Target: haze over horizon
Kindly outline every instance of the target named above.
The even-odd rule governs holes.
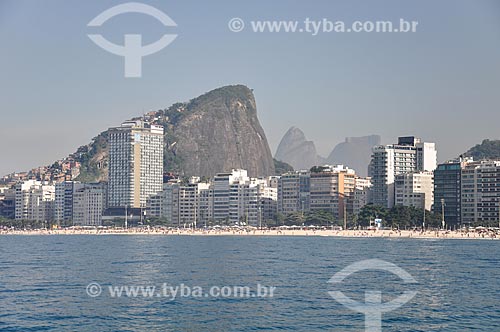
[[[144,45],[153,42],[165,33],[165,27],[153,18],[140,14],[125,14],[112,19],[99,28],[87,27],[88,22],[105,10],[126,1],[88,1],[83,4],[69,1],[51,0],[42,2],[5,0],[0,3],[0,37],[2,41],[0,89],[1,129],[0,175],[46,165],[71,153],[102,131],[148,111],[165,108],[178,101],[186,101],[223,85],[244,84],[254,89],[259,119],[268,139],[273,154],[286,131],[292,126],[300,128],[309,140],[314,141],[320,155],[327,156],[335,146],[348,136],[381,135],[383,144],[396,142],[398,136],[411,135],[436,143],[440,162],[455,157],[486,138],[498,140],[500,65],[500,3],[493,0],[476,1],[406,2],[394,1],[346,2],[316,1],[315,6],[303,1],[286,1],[241,3],[227,0],[211,3],[192,1],[140,1],[166,12],[179,25],[166,31],[179,35],[173,43],[159,52],[142,59],[142,78],[123,78],[123,58],[99,49],[86,35],[90,33],[100,33],[114,43],[123,44],[124,33],[141,33]],[[228,20],[238,16],[246,22],[253,20],[303,20],[307,18],[351,21],[358,20],[414,20],[420,22],[416,33],[325,33],[314,36],[300,33],[254,33],[248,28],[236,34],[228,29]]]

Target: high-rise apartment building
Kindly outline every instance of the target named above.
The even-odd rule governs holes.
[[[469,162],[463,168],[461,174],[461,222],[464,224],[483,223],[482,224],[498,225],[500,221],[500,161],[479,161],[477,162]],[[445,213],[445,221],[448,219]]]
[[[289,172],[284,174],[278,179],[277,192],[277,205],[278,213],[285,215],[291,213],[299,211],[309,211],[310,207],[310,171],[296,171],[294,172]]]
[[[370,174],[372,178],[372,186],[373,204],[392,208],[395,203],[395,181],[396,175],[400,174],[423,171],[433,172],[437,165],[437,152],[435,147],[435,143],[421,142],[421,140],[412,136],[398,138],[398,144],[374,146],[373,150],[372,159],[370,165]]]
[[[10,219],[14,219],[15,217],[15,208],[16,196],[16,192],[15,188],[13,188],[5,186],[0,188],[0,216],[3,217]]]
[[[336,219],[340,219],[344,217],[344,211],[348,213],[352,213],[352,200],[355,189],[356,178],[355,171],[342,165],[330,166],[327,165],[311,170],[310,179],[310,211],[321,210],[331,212]]]
[[[249,181],[249,178],[246,170],[239,169],[226,173],[220,173],[216,175],[213,179],[212,187],[213,193],[213,219],[216,221],[220,221],[229,220],[230,216],[230,206],[231,186],[238,184],[243,184]]]
[[[102,218],[106,203],[106,185],[103,183],[98,183],[94,184],[84,184],[80,186],[75,186],[73,194],[73,225],[92,226],[98,226],[102,225]]]
[[[208,223],[212,215],[212,208],[211,204],[212,200],[210,185],[209,183],[201,182],[199,177],[191,177],[189,183],[183,184],[178,181],[173,181],[165,184],[161,195],[162,199],[161,206],[161,217],[167,219],[171,225],[183,227],[186,226],[192,226],[201,227]]]
[[[125,122],[119,127],[109,129],[109,174],[108,203],[109,207],[125,207],[140,208],[145,207],[148,197],[156,194],[162,190],[163,178],[163,127],[138,120]]]
[[[444,209],[445,218],[448,225],[461,225],[461,182],[462,170],[468,162],[472,162],[472,159],[458,159],[439,164],[434,172],[434,198],[433,211],[439,213]]]
[[[147,200],[146,207],[146,211],[145,215],[148,217],[158,218],[162,217],[163,213],[163,192],[161,192],[154,195],[149,196]]]
[[[262,210],[261,216],[265,221],[270,220],[275,220],[277,216],[277,210],[278,190],[279,176],[271,176],[266,178],[263,184],[259,186],[259,191],[260,203]]]
[[[60,225],[67,224],[71,224],[73,220],[73,207],[74,199],[73,197],[74,191],[85,186],[82,183],[73,181],[63,181],[65,182],[55,183],[55,206],[54,210],[55,216],[55,221]]]
[[[410,206],[422,209],[431,210],[434,201],[433,194],[434,189],[433,174],[432,172],[412,172],[410,173],[404,173],[396,175],[395,182],[395,205]]]
[[[31,180],[16,184],[15,220],[30,220],[42,222],[53,222],[54,216],[55,186],[49,184],[49,183]]]
[[[248,178],[246,170],[237,169],[227,173],[220,173],[215,176],[210,183],[201,182],[199,177],[192,177],[188,183],[184,184],[177,180],[165,184],[162,194],[161,216],[169,220],[170,224],[182,227],[192,226],[201,227],[211,224],[246,224],[256,226],[276,216],[277,187],[278,177],[258,178]],[[150,209],[154,207],[150,202]]]
[[[161,214],[160,216],[168,221],[169,224],[177,226],[180,226],[179,215],[179,194],[180,182],[177,180],[173,181],[169,181],[163,185],[163,190],[161,194],[162,200]]]
[[[362,208],[371,202],[371,187],[372,185],[370,177],[363,178],[361,177],[356,177],[355,184],[355,188],[352,203],[353,214],[358,215],[361,211]]]

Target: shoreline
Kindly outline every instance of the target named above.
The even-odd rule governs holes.
[[[284,230],[271,230],[267,229],[263,230],[208,230],[176,229],[172,230],[160,229],[145,229],[133,228],[131,229],[91,229],[85,230],[65,229],[47,230],[43,229],[39,230],[0,230],[0,235],[16,235],[39,236],[62,235],[139,235],[166,236],[176,235],[185,236],[305,236],[351,238],[393,238],[397,239],[402,238],[427,239],[462,239],[469,240],[473,239],[484,240],[499,240],[500,236],[493,232],[471,232],[449,231],[428,231],[424,232],[405,230],[398,231],[392,230],[318,230],[306,229]]]

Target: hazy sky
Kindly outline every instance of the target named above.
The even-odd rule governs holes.
[[[141,14],[124,14],[109,20],[101,28],[87,27],[87,23],[104,10],[127,1],[40,1],[0,0],[0,175],[50,163],[73,152],[103,130],[133,116],[166,107],[177,101],[185,101],[220,86],[241,83],[253,88],[257,102],[259,118],[268,138],[273,154],[282,136],[291,125],[299,126],[323,155],[328,155],[332,148],[347,136],[381,134],[384,143],[391,143],[400,135],[415,135],[437,143],[440,161],[453,157],[485,138],[500,139],[500,2],[495,0],[404,1],[142,1],[167,13],[179,26],[166,28],[154,18]],[[416,33],[323,33],[315,36],[305,33],[253,33],[247,23],[251,20],[303,20],[308,17],[317,20],[390,20],[398,22],[400,17],[420,22]],[[154,42],[166,32],[179,34],[177,39],[162,51],[143,58],[142,78],[123,78],[123,58],[106,52],[97,46],[86,36],[90,33],[99,33],[116,44],[123,44],[124,33],[142,33],[144,44]],[[246,29],[238,34],[228,30],[228,20],[238,16],[247,22]]]

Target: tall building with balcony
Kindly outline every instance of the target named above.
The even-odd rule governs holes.
[[[267,178],[251,178],[244,181],[235,183],[231,185],[230,193],[229,220],[232,223],[244,223],[253,226],[258,226],[275,217],[276,213],[277,191],[277,177],[269,177]]]
[[[6,186],[0,188],[0,216],[6,218],[11,219],[15,219],[15,209],[16,195],[16,189]]]
[[[392,208],[395,204],[395,177],[400,174],[424,171],[433,172],[437,165],[437,152],[435,147],[435,143],[421,142],[421,140],[412,136],[406,137],[399,137],[397,144],[375,146],[373,149],[372,158],[370,165],[370,174],[372,178],[372,186],[373,204]]]
[[[260,205],[262,209],[262,213],[261,217],[266,221],[275,220],[277,216],[277,210],[278,190],[279,176],[271,176],[266,178],[265,177],[263,184],[259,186]]]
[[[362,178],[364,177],[356,177],[355,184],[355,188],[353,198],[352,206],[354,215],[358,215],[361,211],[362,208],[371,202],[371,187],[372,185],[370,177]]]
[[[94,184],[85,184],[74,187],[73,198],[73,225],[90,226],[98,226],[102,225],[102,218],[106,203],[106,185],[103,183],[98,183]]]
[[[461,174],[461,222],[464,224],[470,224],[479,223],[483,225],[499,225],[500,221],[500,161],[486,161],[471,162],[466,164],[463,168]],[[445,221],[448,219],[445,213]]]
[[[395,205],[410,206],[421,209],[431,210],[434,200],[433,195],[434,187],[433,172],[412,172],[410,173],[404,173],[396,175],[395,182]]]
[[[335,219],[339,220],[344,217],[344,211],[348,213],[352,213],[352,201],[355,190],[356,178],[355,171],[342,165],[331,166],[327,165],[311,169],[310,180],[310,211],[327,211],[332,213]]]
[[[170,225],[176,226],[180,226],[179,211],[179,190],[181,185],[178,179],[167,182],[163,186],[163,190],[161,194],[162,200],[161,214],[160,215],[161,217],[166,219]]]
[[[46,182],[42,182],[33,180],[29,180],[17,184],[15,188],[16,190],[15,215],[15,220],[29,220],[41,222],[53,222],[54,216],[55,186],[52,185]]]
[[[310,171],[296,171],[286,173],[279,177],[277,187],[277,205],[278,213],[285,215],[291,213],[301,211],[309,211],[310,207]]]
[[[55,205],[54,210],[55,216],[55,220],[59,225],[64,224],[72,224],[73,218],[73,205],[74,201],[73,197],[74,191],[83,187],[85,185],[81,183],[73,181],[63,181],[65,182],[55,183]]]
[[[200,182],[200,179],[196,177],[192,177],[189,183],[179,187],[178,194],[178,217],[181,225],[191,225],[195,227],[200,227],[204,225],[205,221],[204,217],[206,216],[206,207],[200,203],[204,202],[201,197],[206,198],[202,193],[207,190],[209,190],[210,184],[208,183]]]
[[[139,120],[125,122],[120,127],[110,128],[108,132],[109,138],[109,172],[108,205],[113,208],[120,207],[145,208],[148,197],[156,194],[162,190],[163,178],[163,147],[164,139],[162,126],[154,125]]]
[[[174,181],[164,184],[164,189],[160,196],[162,197],[161,208],[161,217],[167,219],[169,224],[180,227],[189,226],[201,227],[208,223],[212,216],[212,196],[209,183],[201,182],[199,177],[191,177],[188,183],[183,184],[178,181]]]
[[[237,169],[226,173],[219,173],[214,177],[212,182],[213,198],[213,219],[216,221],[229,221],[230,217],[231,193],[235,190],[230,187],[239,184],[243,184],[249,181],[249,178],[246,170]]]

